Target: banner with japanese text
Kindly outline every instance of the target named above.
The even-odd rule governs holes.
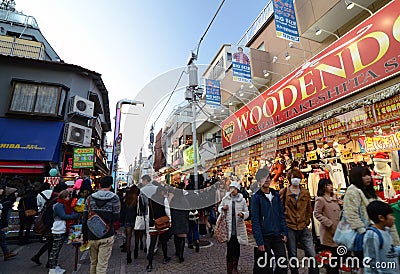
[[[294,7],[293,0],[273,0],[274,16],[275,20],[276,32],[277,38],[281,38],[295,42],[299,42],[299,34],[297,25],[297,21]]]
[[[233,81],[248,83],[252,82],[251,72],[250,61],[250,50],[248,47],[233,45],[231,45],[232,53],[233,51],[232,58],[232,63]]]
[[[84,168],[93,168],[94,166],[94,148],[92,147],[90,148],[74,148],[73,165],[73,169]]]
[[[221,81],[215,80],[205,79],[206,85],[206,103],[207,105],[216,106],[220,106],[221,104],[220,82]]]

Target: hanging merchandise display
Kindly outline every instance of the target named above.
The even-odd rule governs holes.
[[[393,185],[391,180],[393,171],[391,169],[388,163],[391,161],[388,153],[384,152],[379,152],[374,156],[373,160],[375,165],[374,169],[375,175],[381,176],[382,178],[382,188],[377,190],[379,195],[380,193],[381,198],[388,199],[393,199],[396,194],[396,192]],[[396,174],[393,174],[394,177],[400,177]],[[382,195],[382,191],[383,193],[383,198]]]

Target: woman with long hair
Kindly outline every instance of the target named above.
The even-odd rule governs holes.
[[[320,240],[322,245],[332,253],[334,257],[337,257],[338,255],[336,251],[338,245],[333,241],[333,237],[340,219],[341,205],[344,203],[336,197],[333,192],[333,184],[331,180],[327,179],[321,179],[318,184],[317,198],[315,202],[314,213],[315,218],[320,222]],[[334,274],[339,273],[339,266],[333,267],[332,268],[332,264],[326,264],[327,274]]]
[[[142,238],[144,234],[144,230],[139,230],[134,230],[135,225],[136,218],[138,210],[143,213],[144,209],[144,204],[140,197],[139,192],[140,194],[140,189],[134,184],[127,193],[125,199],[125,206],[126,210],[125,221],[126,246],[127,258],[127,264],[132,263],[131,252],[131,243],[132,233],[133,229],[135,237],[134,256],[135,260],[138,256],[139,242],[140,239],[141,249],[143,248],[143,242]]]

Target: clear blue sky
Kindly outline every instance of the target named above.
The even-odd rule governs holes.
[[[75,64],[100,73],[109,92],[111,113],[115,112],[113,108],[118,100],[125,98],[134,99],[136,94],[147,84],[165,72],[184,66],[190,53],[196,46],[221,2],[216,0],[157,0],[148,0],[144,1],[132,0],[116,0],[112,1],[98,0],[70,0],[66,1],[58,0],[15,0],[17,10],[35,17],[43,34],[61,58],[67,63]],[[219,14],[202,42],[197,63],[202,64],[208,64],[213,58],[223,43],[235,44],[269,1],[251,0],[244,1],[234,0],[226,0]]]

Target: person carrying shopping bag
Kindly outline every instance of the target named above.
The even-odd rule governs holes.
[[[226,255],[227,263],[227,273],[238,273],[238,263],[240,255],[240,245],[248,245],[248,239],[247,232],[244,220],[249,217],[249,211],[245,200],[240,192],[240,184],[233,180],[229,186],[230,191],[222,200],[218,208],[219,214],[225,214],[228,228],[227,257]]]

